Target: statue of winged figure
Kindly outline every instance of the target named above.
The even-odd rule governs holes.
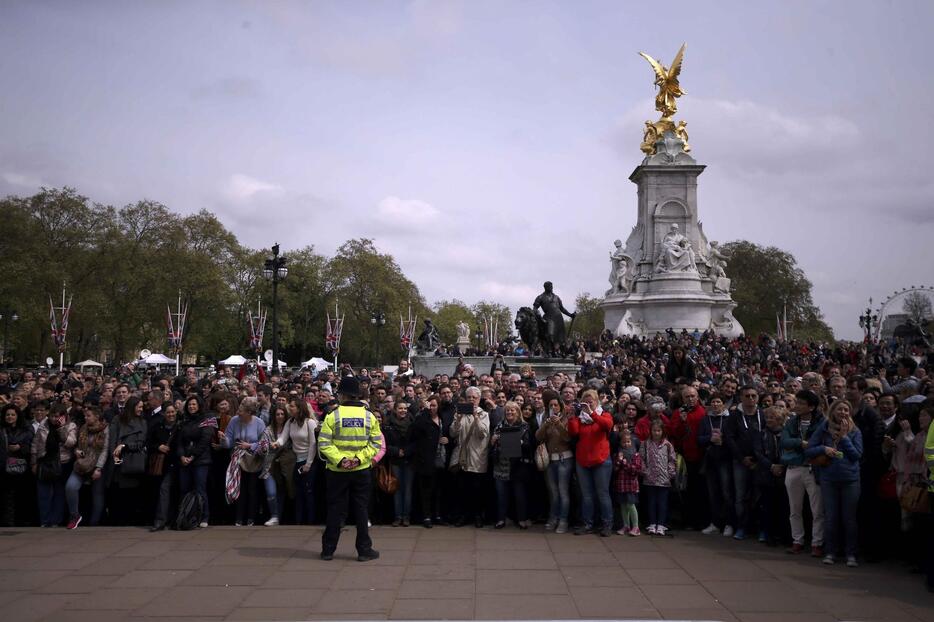
[[[676,99],[685,93],[680,86],[678,79],[681,69],[683,56],[686,44],[682,44],[670,67],[666,67],[644,52],[639,54],[651,64],[656,76],[655,85],[659,87],[659,91],[656,97],[656,109],[662,113],[662,117],[669,119],[677,112],[677,104]]]

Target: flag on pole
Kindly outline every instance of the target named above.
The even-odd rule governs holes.
[[[333,352],[338,353],[344,320],[344,316],[339,314],[339,309],[335,304],[335,316],[332,318],[327,312],[326,320],[327,324],[326,329],[326,346]]]
[[[63,307],[55,307],[50,295],[50,315],[51,337],[54,343],[60,351],[64,352],[72,302],[70,298],[65,306],[63,297]],[[61,312],[61,318],[59,322],[57,312]]]
[[[411,347],[412,342],[414,338],[414,333],[416,328],[417,316],[413,317],[411,310],[411,306],[409,306],[408,313],[408,319],[403,319],[400,313],[400,344],[403,351],[408,353]]]

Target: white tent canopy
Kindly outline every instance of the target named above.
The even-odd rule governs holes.
[[[310,367],[314,366],[315,369],[321,369],[333,366],[332,362],[328,361],[325,359],[318,357],[313,357],[301,364],[304,367]]]
[[[243,365],[247,362],[246,358],[240,355],[233,355],[219,362],[222,364],[234,366],[238,366]]]
[[[265,368],[269,369],[270,363],[272,362],[263,360],[262,362],[261,360],[261,365]],[[280,369],[288,367],[287,366],[287,364],[283,361],[279,360],[278,365]]]
[[[105,367],[101,363],[88,359],[89,360],[81,361],[74,366],[80,368],[89,367],[98,367],[102,368]]]
[[[158,353],[152,353],[148,357],[138,360],[137,363],[145,363],[150,365],[171,364],[175,364],[176,362],[174,358],[170,358],[162,354]]]

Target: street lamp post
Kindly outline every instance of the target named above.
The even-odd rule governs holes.
[[[272,292],[272,355],[273,359],[270,368],[270,373],[274,370],[277,374],[279,370],[278,337],[277,312],[277,290],[278,282],[286,278],[288,274],[288,269],[286,265],[286,259],[279,256],[279,246],[277,242],[272,248],[272,257],[268,258],[264,263],[263,275],[268,280],[272,282],[273,291]]]
[[[872,329],[878,326],[878,316],[872,313],[871,307],[872,305],[872,298],[869,299],[869,305],[864,312],[859,318],[859,326],[864,329],[866,333],[865,342],[870,344],[872,341]]]
[[[8,345],[8,336],[10,323],[18,321],[19,317],[16,311],[12,311],[4,312],[0,312],[0,320],[2,320],[4,324],[3,342],[2,349],[0,351],[0,365],[5,364]]]
[[[375,311],[370,318],[372,324],[376,327],[376,341],[375,345],[376,361],[376,365],[379,366],[380,354],[380,331],[382,327],[386,322],[385,314],[381,311]]]

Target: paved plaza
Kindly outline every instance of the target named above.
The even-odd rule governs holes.
[[[3,622],[34,620],[64,621],[169,618],[193,620],[424,619],[576,619],[580,618],[732,620],[755,621],[934,620],[934,596],[924,590],[921,578],[893,565],[864,565],[859,568],[827,567],[806,556],[793,556],[754,543],[680,533],[674,538],[580,537],[520,531],[465,528],[373,528],[374,543],[383,556],[375,562],[359,563],[352,556],[353,530],[346,530],[334,562],[318,560],[321,527],[236,528],[215,526],[201,531],[152,533],[132,528],[105,528],[0,530],[0,609]]]

